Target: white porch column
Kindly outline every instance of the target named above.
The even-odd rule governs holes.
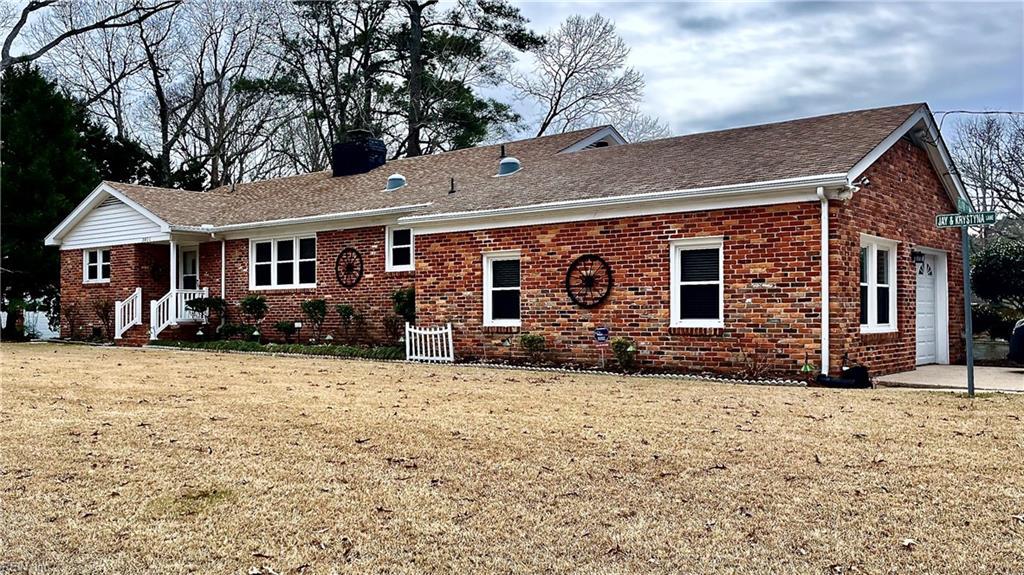
[[[170,291],[171,295],[168,303],[169,313],[169,317],[172,325],[177,323],[178,314],[176,309],[177,299],[174,293],[177,281],[177,244],[174,240],[170,240],[169,244],[170,250],[170,261],[169,265],[170,275]]]

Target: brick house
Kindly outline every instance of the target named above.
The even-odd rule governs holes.
[[[352,305],[364,318],[367,339],[383,339],[393,290],[414,285],[419,325],[453,324],[455,352],[459,358],[502,359],[518,353],[516,333],[544,334],[553,361],[592,364],[601,356],[592,332],[599,326],[636,341],[641,364],[656,369],[727,372],[748,369],[793,375],[807,362],[836,373],[844,360],[865,364],[876,374],[913,369],[916,364],[960,362],[964,351],[960,233],[935,228],[934,215],[954,211],[956,198],[966,197],[927,105],[912,104],[629,144],[610,126],[388,162],[380,141],[355,136],[333,149],[332,170],[195,192],[103,182],[45,240],[62,250],[61,292],[64,305],[88,306],[99,297],[121,302],[118,342],[139,345],[151,338],[188,337],[196,328],[183,303],[204,294],[222,296],[230,303],[229,320],[238,321],[238,300],[253,292],[266,296],[271,311],[265,323],[301,318],[300,301],[315,298]],[[331,312],[326,330],[339,330],[338,316]]]

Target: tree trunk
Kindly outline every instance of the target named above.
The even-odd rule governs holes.
[[[409,22],[410,26],[408,43],[409,57],[409,68],[408,89],[409,97],[407,115],[408,133],[406,151],[406,157],[416,157],[422,154],[420,143],[421,116],[422,110],[424,65],[422,58],[422,38],[423,34],[422,15],[424,9],[428,3],[422,5],[417,1],[410,1],[405,3],[409,16]]]

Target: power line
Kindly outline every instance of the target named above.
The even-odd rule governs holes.
[[[939,129],[941,131],[943,122],[948,115],[959,114],[990,115],[1024,115],[1024,111],[988,110],[984,111],[968,110],[949,110],[947,111],[937,111],[933,114],[940,116]]]

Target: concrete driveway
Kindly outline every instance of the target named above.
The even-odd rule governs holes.
[[[896,387],[913,387],[917,388],[966,391],[966,366],[956,365],[925,365],[912,371],[882,376],[875,379],[877,386]],[[1015,392],[1024,393],[1024,367],[1001,367],[975,366],[975,387],[977,391]]]

